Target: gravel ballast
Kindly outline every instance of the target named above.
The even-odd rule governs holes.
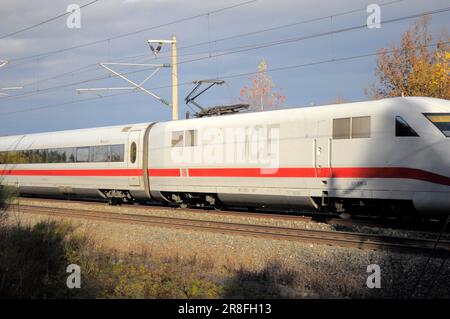
[[[309,298],[361,298],[372,297],[395,298],[410,298],[428,257],[383,251],[376,251],[308,244],[297,242],[230,235],[200,231],[196,231],[88,220],[64,217],[51,217],[17,212],[17,207],[12,207],[9,222],[35,223],[52,219],[69,221],[77,227],[77,231],[93,239],[102,249],[135,254],[145,252],[157,256],[177,255],[181,258],[192,258],[192,256],[211,262],[218,279],[229,285],[233,284],[239,288],[245,286],[242,277],[236,275],[239,271],[260,272],[275,265],[279,271],[295,272],[295,280],[289,283],[277,282],[281,292],[280,297]],[[427,297],[450,298],[450,265],[446,262],[440,270],[442,259],[432,258],[414,296],[415,297]],[[238,222],[322,230],[333,230],[331,225],[312,222],[294,221],[294,222],[275,219],[262,219],[249,217],[214,215],[213,213],[202,215],[201,219],[208,220]],[[199,214],[187,211],[161,208],[147,211],[133,209],[133,206],[112,207],[104,206],[101,210],[124,213],[143,214],[199,219]],[[366,282],[369,275],[366,268],[372,264],[380,265],[381,272],[381,288],[368,288]],[[55,203],[51,202],[42,203],[27,201],[26,204],[68,208],[68,202]],[[71,208],[87,209],[85,204],[70,203]],[[92,206],[92,210],[100,210],[100,206]]]

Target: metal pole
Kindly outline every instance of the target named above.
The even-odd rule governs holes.
[[[172,120],[177,120],[179,119],[178,110],[178,82],[177,61],[177,54],[176,37],[174,34],[172,37]]]

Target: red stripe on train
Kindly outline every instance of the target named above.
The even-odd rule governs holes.
[[[143,176],[143,169],[72,169],[50,170],[18,170],[12,169],[10,170],[0,170],[0,175],[25,176]]]
[[[384,167],[366,168],[361,167],[357,168],[323,168],[319,169],[309,168],[284,168],[274,169],[248,168],[197,168],[183,169],[192,177],[220,177],[249,178],[254,177],[277,178],[384,178],[414,179],[450,186],[450,178],[445,176],[422,170],[409,168],[392,168]],[[0,175],[25,176],[143,176],[143,170],[139,169],[85,169],[37,170],[0,170]],[[154,168],[148,170],[149,176],[154,177],[180,177],[181,173],[180,169],[174,168]]]
[[[190,177],[234,177],[238,178],[242,177],[253,178],[251,177],[280,178],[387,178],[410,179],[420,180],[445,185],[450,186],[450,178],[445,176],[422,170],[410,168],[380,167],[361,167],[357,168],[320,168],[316,169],[312,168],[280,168],[276,169],[246,168],[189,168],[188,173]],[[177,177],[181,176],[179,169],[149,169],[149,175],[156,177]]]
[[[170,168],[168,169],[148,169],[148,172],[149,176],[160,177],[175,177],[180,176],[180,169],[176,169]]]

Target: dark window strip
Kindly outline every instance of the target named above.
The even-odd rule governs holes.
[[[123,162],[125,147],[123,144],[117,144],[113,145],[88,146],[78,147],[55,148],[47,149],[20,150],[8,151],[0,151],[0,164],[32,164],[55,163],[93,162]]]

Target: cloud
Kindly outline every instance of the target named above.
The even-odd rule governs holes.
[[[3,113],[82,100],[93,96],[80,96],[75,93],[76,88],[112,86],[124,86],[124,82],[116,78],[110,78],[107,71],[98,67],[98,63],[125,56],[141,55],[137,58],[121,59],[122,62],[158,63],[171,61],[166,58],[154,59],[145,40],[151,38],[169,38],[173,34],[177,34],[180,62],[210,55],[210,51],[218,51],[317,33],[364,23],[368,14],[364,10],[330,19],[321,20],[243,37],[232,36],[356,9],[364,9],[367,4],[365,0],[325,1],[320,2],[291,0],[262,0],[240,7],[172,24],[168,22],[199,15],[238,3],[244,0],[192,1],[172,0],[104,0],[83,9],[81,13],[82,29],[67,29],[65,17],[10,38],[0,40],[0,59],[11,58],[11,63],[0,70],[0,86],[12,86],[33,83],[22,90],[20,94],[28,93],[22,98],[0,99],[0,134],[6,134],[78,127],[169,119],[170,113],[165,106],[142,94],[133,94],[47,108],[37,111],[7,115]],[[373,52],[397,40],[413,20],[385,26],[378,30],[363,30],[281,45],[182,64],[179,65],[180,84],[197,79],[214,78],[255,71],[261,58],[267,58],[270,67],[280,67],[328,59],[333,55],[342,57]],[[289,105],[306,105],[313,100],[318,104],[332,100],[338,91],[357,99],[365,99],[363,91],[373,78],[374,57],[353,63],[333,64],[288,70],[272,73],[275,83],[283,88]],[[20,0],[3,0],[0,15],[0,36],[34,24],[66,11],[68,5],[75,2],[83,5],[87,0],[42,0],[38,1]],[[382,8],[382,20],[445,7],[447,0],[428,2],[417,0],[406,0],[397,4]],[[202,102],[206,105],[232,100],[248,77],[227,79],[228,86],[209,93]],[[149,88],[168,86],[171,82],[170,73],[165,69],[147,84]],[[98,41],[95,45],[86,46],[49,56],[24,60],[19,58]],[[432,29],[437,31],[448,22],[448,13],[433,17]],[[191,84],[179,87],[180,101],[191,90]],[[158,95],[170,100],[170,88],[158,89]],[[107,41],[99,41],[128,33],[130,35]],[[129,76],[139,80],[144,72]],[[224,41],[214,41],[230,36],[234,38]],[[182,104],[180,114],[188,109]],[[182,48],[200,42],[205,44]],[[61,74],[66,75],[47,80]],[[349,90],[343,89],[343,82]]]

